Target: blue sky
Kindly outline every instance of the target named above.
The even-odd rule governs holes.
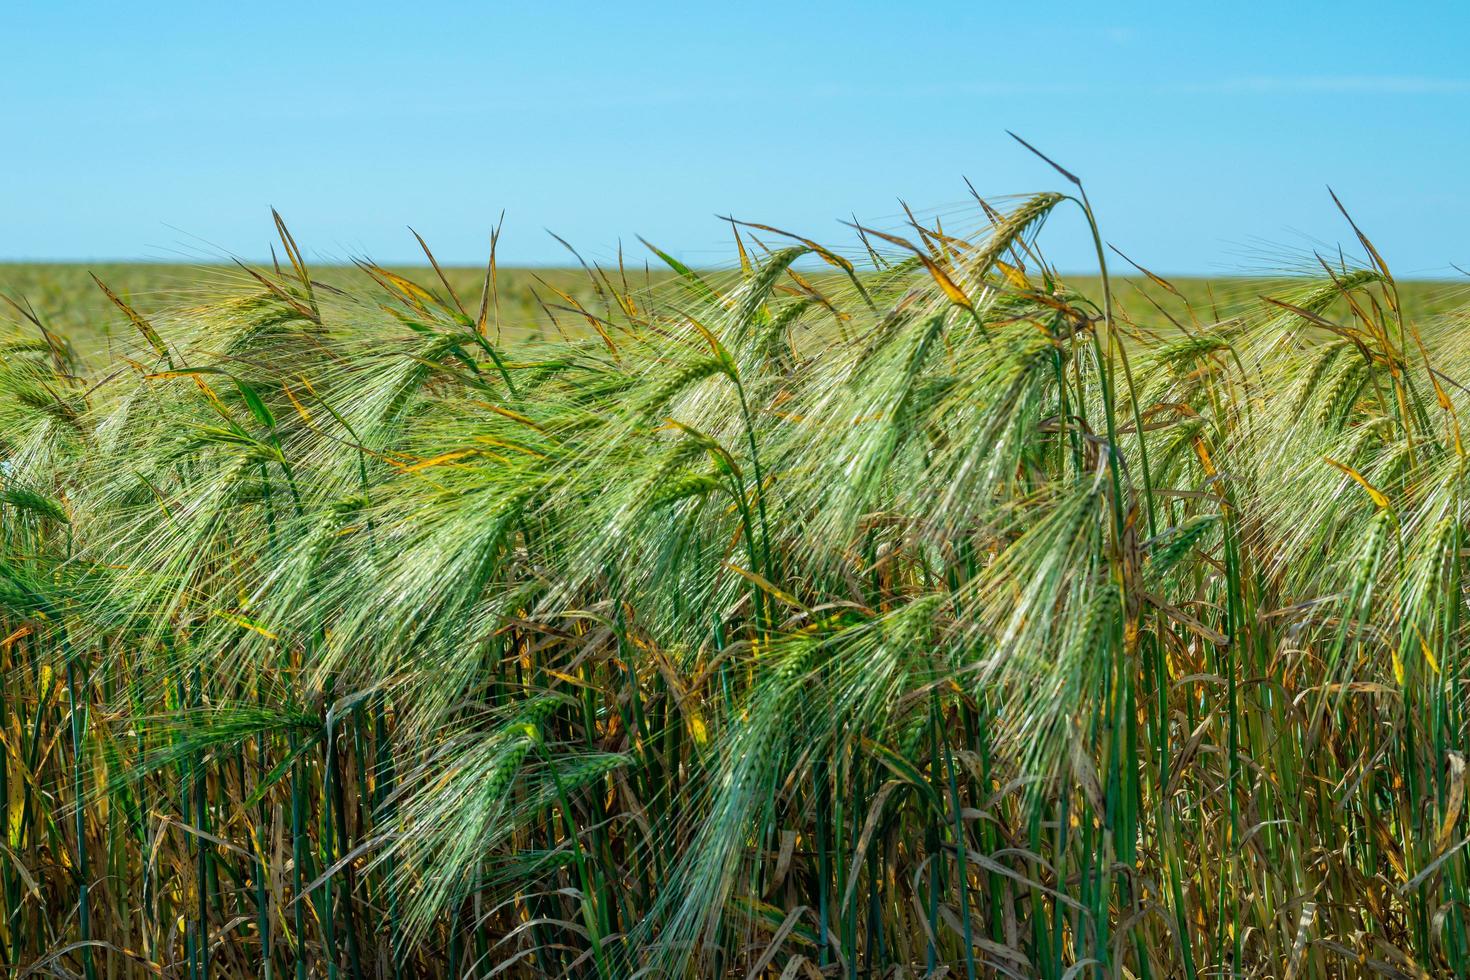
[[[1108,239],[1142,263],[1169,273],[1256,271],[1278,257],[1351,237],[1324,188],[1331,183],[1400,275],[1454,275],[1449,262],[1470,268],[1470,6],[1450,3],[1380,4],[844,3],[214,4],[97,4],[17,0],[0,10],[6,52],[0,60],[0,259],[262,257],[270,240],[269,206],[280,209],[309,253],[328,260],[364,253],[387,263],[416,258],[410,223],[450,262],[481,262],[496,215],[505,210],[504,263],[557,263],[566,259],[548,227],[600,260],[641,234],[696,264],[726,260],[730,232],[713,217],[724,213],[840,240],[839,218],[891,219],[900,197],[918,208],[964,206],[966,176],[986,195],[1055,188],[1057,177],[1004,134],[1014,129],[1084,178]],[[1091,251],[1072,219],[1048,228],[1047,251],[1062,268],[1086,269]]]

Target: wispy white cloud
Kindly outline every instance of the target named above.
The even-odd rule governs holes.
[[[1285,96],[1344,95],[1423,96],[1440,95],[1470,95],[1470,78],[1444,78],[1398,75],[1257,75],[1206,79],[1185,79],[1142,82],[1015,78],[1011,79],[898,80],[890,83],[836,81],[790,86],[784,93],[794,99],[941,98],[959,96],[986,97],[1020,97],[1105,95],[1114,97],[1176,95],[1274,95]],[[751,92],[700,93],[681,91],[668,93],[667,98],[694,101],[701,98],[732,102],[751,97]]]
[[[1193,94],[1206,95],[1269,95],[1292,96],[1329,95],[1380,95],[1395,96],[1470,95],[1470,78],[1445,78],[1393,75],[1255,75],[1212,79],[1172,80],[1134,83],[1063,80],[1001,79],[997,80],[905,81],[884,85],[837,82],[797,88],[790,94],[807,98],[870,98],[875,97],[922,98],[951,96],[1012,97],[1104,95],[1116,97]]]
[[[1421,95],[1432,94],[1470,94],[1470,79],[1388,75],[1321,75],[1289,76],[1260,75],[1238,77],[1212,81],[1184,83],[1166,87],[1179,91],[1222,94],[1345,94]]]
[[[413,108],[418,117],[534,116],[572,114],[591,106],[609,110],[666,109],[675,113],[693,105],[714,108],[851,101],[987,99],[1073,102],[1095,96],[1115,100],[1188,95],[1226,97],[1395,96],[1399,97],[1470,96],[1470,79],[1409,75],[1258,75],[1137,81],[1063,77],[988,77],[907,77],[883,80],[845,78],[772,82],[763,79],[741,86],[701,85],[613,86],[597,89],[571,85],[546,85],[533,92],[510,85],[484,98],[453,95]],[[195,103],[138,105],[124,95],[101,95],[72,99],[42,99],[14,107],[23,118],[38,119],[60,113],[128,126],[194,116],[200,111]],[[228,107],[233,118],[265,118],[273,122],[381,118],[384,102],[371,94],[342,91],[329,100],[291,107],[261,103],[251,95]],[[1133,29],[1118,28],[1114,44],[1129,44]]]

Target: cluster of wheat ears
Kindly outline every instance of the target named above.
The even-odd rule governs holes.
[[[1105,259],[1081,185],[993,208],[978,200],[974,235],[914,219],[898,234],[858,229],[847,253],[766,227],[735,224],[740,269],[706,276],[653,249],[674,274],[656,289],[632,285],[626,268],[589,267],[591,298],[546,297],[582,329],[557,339],[506,341],[496,313],[494,262],[479,297],[458,295],[442,272],[419,285],[367,262],[358,293],[316,282],[283,224],[279,267],[247,270],[212,304],[148,314],[113,296],[137,331],[134,350],[101,370],[82,371],[40,314],[16,303],[0,366],[0,834],[0,960],[16,975],[108,977],[726,976],[743,977],[1410,977],[1470,975],[1465,807],[1467,460],[1457,415],[1470,406],[1470,321],[1453,312],[1411,323],[1385,261],[1360,233],[1361,265],[1339,259],[1227,311],[1198,311],[1152,276],[1153,327],[1123,313],[1105,274],[1092,297],[1067,286],[1038,252],[1035,233],[1057,208],[1080,208]]]

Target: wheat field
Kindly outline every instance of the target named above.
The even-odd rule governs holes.
[[[1369,239],[1344,220],[1349,248],[1260,280],[1169,282],[1095,242],[1099,268],[1064,277],[1045,261],[1047,216],[1088,204],[1077,186],[975,205],[969,217],[853,231],[840,245],[740,223],[730,269],[697,272],[659,249],[578,271],[312,269],[282,222],[277,265],[187,270],[121,269],[8,268],[0,384],[0,807],[1,962],[16,976],[1021,978],[1470,976],[1466,799],[1466,454],[1458,412],[1470,408],[1470,305],[1460,284],[1398,283]]]

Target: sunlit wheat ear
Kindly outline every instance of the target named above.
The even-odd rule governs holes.
[[[1009,250],[1016,246],[1022,237],[1033,230],[1066,197],[1057,193],[1041,193],[1030,198],[1023,204],[1004,216],[995,226],[986,240],[969,257],[966,263],[970,275],[983,276],[989,273],[994,265]]]

